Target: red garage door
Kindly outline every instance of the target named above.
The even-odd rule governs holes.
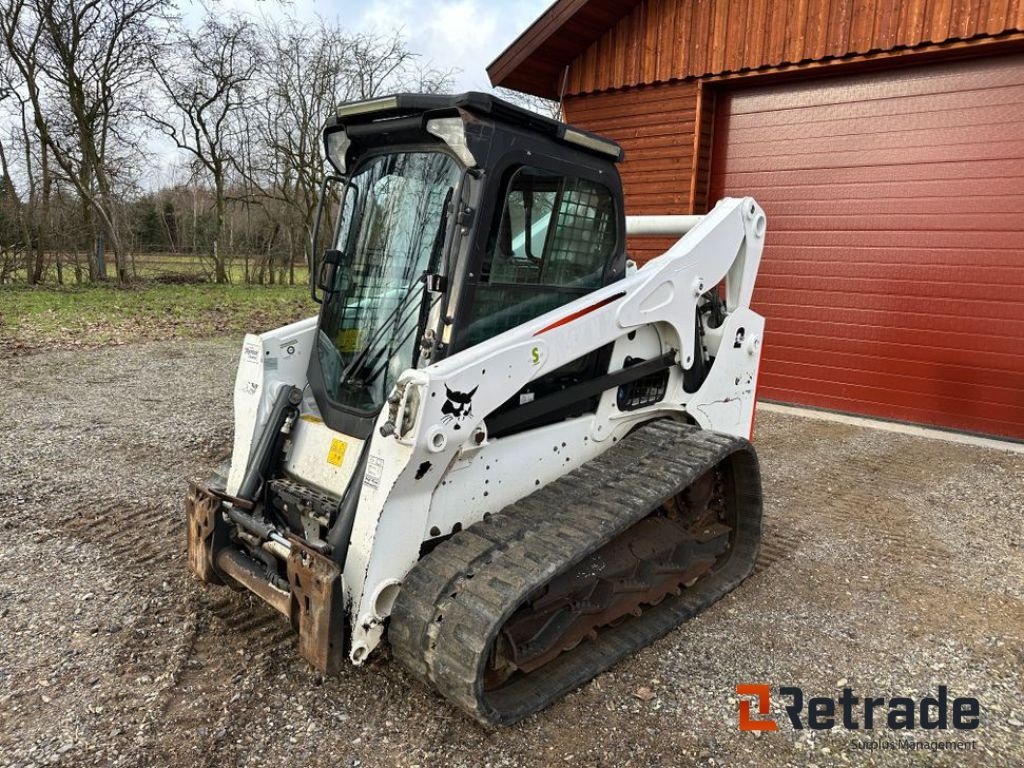
[[[1012,56],[725,92],[718,95],[711,195],[754,195],[768,213],[769,237],[753,304],[768,320],[760,385],[762,398],[1024,439],[1024,57]]]

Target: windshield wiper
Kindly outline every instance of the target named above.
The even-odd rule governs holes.
[[[380,365],[372,370],[364,381],[369,384],[376,380],[382,373],[386,371],[387,367],[390,362],[390,355],[384,360],[383,365]],[[417,322],[408,330],[398,343],[397,348],[401,349],[418,329],[419,325]],[[428,310],[432,310],[440,299],[439,295],[429,305]],[[397,337],[399,330],[404,326],[408,319],[397,327],[394,337]],[[386,399],[388,392],[382,392],[382,397]],[[386,377],[383,381],[386,387]],[[380,355],[378,354],[375,359],[379,359]]]
[[[370,374],[362,381],[369,386],[386,367],[395,349],[394,341],[400,336],[410,319],[418,320],[403,337],[397,348],[400,349],[419,326],[419,320],[425,320],[424,308],[428,311],[433,307],[436,301],[425,308],[424,303],[412,307],[412,312],[404,315],[408,301],[421,284],[426,285],[428,274],[437,269],[437,262],[443,248],[449,217],[454,187],[449,187],[442,205],[442,214],[433,240],[426,270],[410,284],[394,308],[376,330],[364,348],[342,373],[339,379],[339,385],[344,384],[354,379],[359,371],[366,370]],[[384,352],[390,353],[383,367],[378,366],[379,359]],[[378,344],[382,341],[386,342],[378,348]]]
[[[432,245],[430,257],[428,264],[428,272],[436,272],[439,258],[442,250],[446,233],[454,187],[449,187],[448,191],[443,202],[441,219]]]
[[[354,373],[367,372],[364,376],[358,377],[361,382],[368,385],[374,381],[381,370],[385,369],[393,354],[393,342],[408,324],[410,320],[416,318],[415,306],[410,305],[413,311],[405,314],[389,326],[391,330],[389,343],[386,339],[374,349],[368,348],[366,357],[363,363]],[[418,325],[414,323],[407,333],[412,334]],[[380,359],[384,357],[384,366],[380,368],[377,367]]]
[[[425,272],[411,283],[395,307],[388,315],[378,328],[362,351],[345,369],[339,378],[339,384],[343,384],[349,381],[351,376],[361,367],[374,347],[381,339],[382,335],[386,332],[398,313],[403,309],[416,288],[425,281],[426,274]],[[379,356],[380,350],[374,357]]]

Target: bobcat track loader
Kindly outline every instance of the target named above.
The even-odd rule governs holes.
[[[473,717],[485,723],[511,723],[543,707],[674,628],[739,584],[753,569],[761,536],[761,483],[750,436],[764,322],[749,306],[765,237],[766,216],[753,199],[723,199],[704,217],[625,217],[616,143],[477,92],[457,96],[401,95],[342,106],[323,132],[333,173],[325,180],[317,229],[330,218],[330,246],[312,269],[311,290],[319,315],[244,340],[234,392],[235,436],[229,473],[189,489],[186,503],[190,567],[202,582],[250,590],[287,618],[297,630],[299,652],[315,668],[329,674],[347,661],[360,666],[386,639],[399,663]],[[663,254],[639,270],[626,256],[626,235],[683,235]]]

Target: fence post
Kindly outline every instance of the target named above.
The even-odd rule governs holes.
[[[96,271],[97,277],[101,280],[105,280],[107,277],[104,250],[104,233],[101,231],[97,233],[96,242],[95,255]]]

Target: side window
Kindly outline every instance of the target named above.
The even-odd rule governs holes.
[[[473,303],[463,346],[470,346],[545,313],[601,286],[616,245],[617,235],[614,199],[607,187],[591,180],[559,174],[527,166],[514,171],[507,182],[504,202],[492,227],[485,260]]]
[[[523,167],[514,172],[509,181],[500,223],[492,235],[488,250],[489,257],[482,274],[483,282],[595,288],[599,286],[616,241],[614,202],[610,191],[601,184],[585,179],[565,176],[529,167]]]

